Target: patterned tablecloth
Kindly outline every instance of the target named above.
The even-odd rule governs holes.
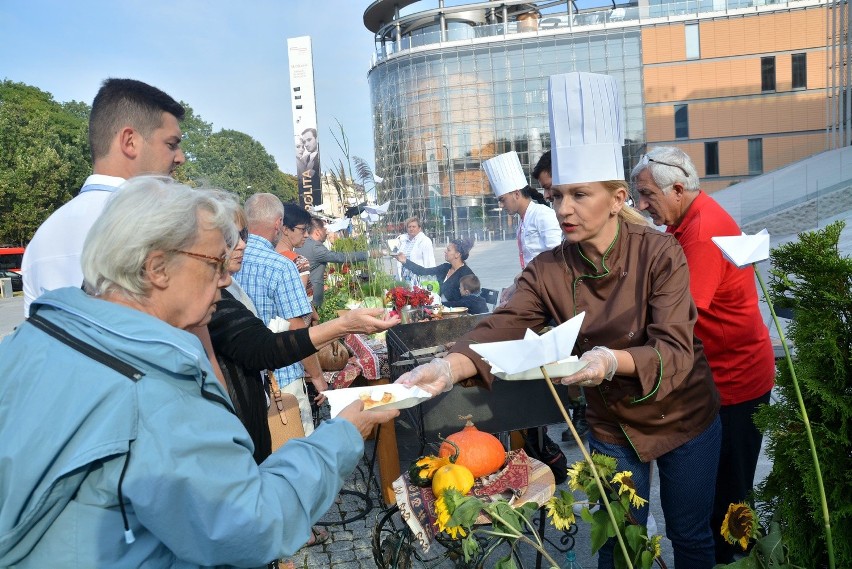
[[[343,370],[332,372],[324,372],[324,376],[331,388],[337,389],[349,387],[359,375],[370,381],[390,377],[387,347],[384,339],[373,339],[366,335],[356,334],[349,334],[344,339],[344,343],[352,355]]]
[[[508,499],[510,504],[515,507],[531,502],[542,505],[552,497],[555,491],[555,481],[551,469],[545,464],[530,457],[521,449],[507,453],[507,462],[501,470],[489,477],[477,479],[471,493],[484,500]],[[436,531],[435,497],[430,488],[423,488],[412,484],[406,472],[392,483],[401,516],[406,523],[424,552],[428,552]],[[484,514],[480,514],[477,524],[486,524],[491,522]]]

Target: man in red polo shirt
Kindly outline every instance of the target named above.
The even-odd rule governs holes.
[[[752,417],[758,405],[768,403],[775,376],[774,352],[767,328],[759,310],[754,271],[751,267],[739,269],[724,258],[719,248],[711,241],[711,237],[740,235],[741,231],[737,224],[718,203],[700,190],[697,172],[689,157],[677,147],[657,147],[643,157],[631,173],[631,181],[638,196],[638,209],[647,211],[656,225],[665,225],[683,247],[690,270],[690,287],[699,314],[694,333],[702,341],[722,403],[720,412],[723,428],[723,437],[716,486],[716,497],[711,521],[716,544],[716,563],[730,563],[736,550],[721,537],[720,528],[729,504],[746,500],[753,487],[754,475],[762,441],[762,434],[754,425]]]

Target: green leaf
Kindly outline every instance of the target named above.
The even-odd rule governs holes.
[[[517,567],[512,556],[510,555],[508,556],[497,561],[498,562],[494,565],[494,569],[517,569]]]
[[[591,531],[591,538],[592,554],[596,553],[606,542],[609,538],[615,535],[614,529],[607,513],[603,508],[592,514]]]
[[[646,538],[643,534],[643,527],[635,524],[628,524],[624,529],[624,537],[631,551],[637,551],[641,550],[646,542]]]
[[[515,508],[516,511],[527,520],[531,519],[532,515],[538,511],[540,506],[534,502],[529,502]]]
[[[450,524],[455,525],[460,525],[466,528],[472,528],[483,506],[482,500],[470,497],[465,497],[458,502],[452,515],[450,520]]]
[[[466,563],[469,562],[478,556],[480,551],[480,545],[473,533],[469,533],[462,541],[462,548]]]

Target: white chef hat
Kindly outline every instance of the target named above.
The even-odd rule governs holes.
[[[551,76],[549,80],[549,103],[552,161],[551,182],[555,185],[624,179],[622,149],[624,138],[623,116],[617,84],[611,76],[584,72],[573,72]]]
[[[485,161],[482,166],[487,175],[493,191],[496,197],[499,197],[510,192],[522,189],[528,185],[528,182],[522,168],[517,152],[511,151]]]

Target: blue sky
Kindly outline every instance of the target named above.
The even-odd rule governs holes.
[[[145,81],[188,103],[194,111],[218,130],[224,128],[243,131],[262,143],[285,172],[295,172],[286,41],[288,37],[312,36],[319,130],[325,168],[332,166],[329,159],[341,156],[330,134],[337,118],[345,127],[353,154],[374,163],[370,100],[366,77],[373,48],[372,34],[363,25],[362,13],[371,0],[141,0],[0,0],[0,78],[33,85],[51,93],[57,101],[81,100],[90,104],[101,82],[108,77],[128,77]]]

